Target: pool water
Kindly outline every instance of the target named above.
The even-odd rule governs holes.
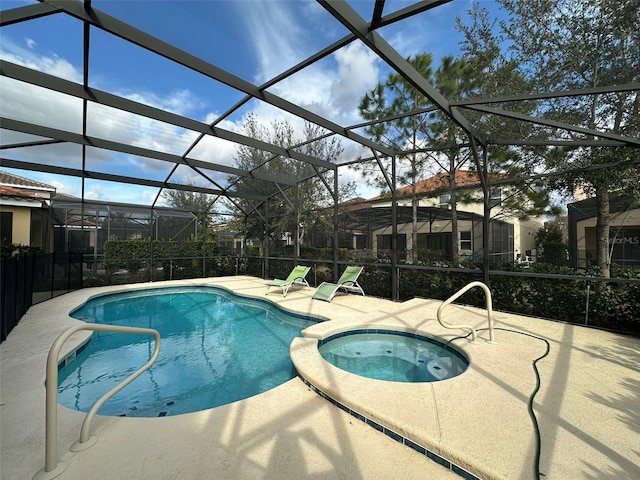
[[[93,299],[71,313],[72,317],[91,322],[158,329],[162,339],[160,355],[153,366],[112,398],[98,411],[102,415],[149,417],[176,415],[215,407],[253,396],[280,385],[293,377],[294,371],[289,354],[290,342],[305,328],[320,320],[311,317],[289,314],[267,302],[234,295],[225,290],[209,287],[155,289],[108,295]],[[155,348],[152,336],[104,332],[94,332],[91,341],[59,373],[59,403],[77,410],[88,411],[99,398],[147,362]]]
[[[460,353],[449,347],[445,349],[443,344],[433,339],[405,332],[376,330],[370,331],[346,332],[332,336],[319,342],[319,350],[322,357],[328,362],[345,371],[372,379],[402,382],[434,382],[457,376],[466,370],[468,362]]]

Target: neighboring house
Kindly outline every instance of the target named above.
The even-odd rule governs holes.
[[[197,234],[195,216],[190,212],[174,208],[131,205],[97,201],[85,201],[73,196],[57,192],[53,186],[0,171],[0,208],[1,218],[0,233],[3,245],[25,245],[38,248],[47,253],[58,253],[71,252],[92,255],[96,258],[103,253],[104,242],[109,239],[152,238],[158,240],[180,240],[189,238]]]
[[[56,194],[56,187],[15,175],[0,171],[0,214],[1,218],[0,233],[2,244],[22,245],[40,248],[46,251],[50,243],[50,232],[48,226],[48,210],[52,199]]]
[[[631,198],[623,195],[611,195],[610,200],[610,246],[611,264],[624,267],[640,267],[640,205]],[[591,198],[568,205],[568,231],[570,263],[575,268],[586,268],[595,264],[596,256],[596,198]]]
[[[53,202],[50,209],[51,222],[54,233],[54,248],[56,252],[68,252],[81,253],[94,257],[94,263],[104,252],[104,245],[107,240],[153,239],[158,240],[185,240],[195,235],[197,226],[196,217],[190,212],[175,208],[144,206],[94,200],[84,202],[79,198],[60,194]]]
[[[448,174],[443,173],[421,181],[416,184],[416,194],[418,198],[418,223],[417,248],[443,251],[447,258],[451,258],[451,243],[452,228],[448,188]],[[502,200],[508,192],[508,187],[497,187],[492,190],[492,218],[489,239],[489,254],[494,262],[508,262],[531,255],[535,248],[535,234],[543,225],[543,218],[539,217],[523,220],[511,215],[502,208]],[[476,259],[483,249],[482,240],[482,231],[483,207],[481,189],[477,173],[465,170],[456,172],[456,186],[465,188],[465,200],[457,201],[458,225],[458,244],[461,256]],[[358,210],[351,209],[347,216],[362,218],[359,231],[353,234],[369,235],[371,239],[367,246],[378,254],[391,248],[392,219],[391,215],[392,209],[390,193],[369,200]],[[413,223],[412,206],[412,186],[405,186],[397,190],[396,220],[398,232],[397,249],[409,251],[413,249],[412,240]],[[364,225],[374,225],[367,227],[368,232],[363,230]]]

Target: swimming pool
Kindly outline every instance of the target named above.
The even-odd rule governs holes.
[[[319,341],[318,348],[322,357],[330,363],[341,369],[364,377],[382,380],[402,382],[434,382],[454,377],[464,372],[469,364],[462,354],[450,347],[445,348],[444,344],[436,340],[413,333],[391,330],[368,330],[364,329],[339,333]]]
[[[158,330],[162,338],[161,354],[153,367],[108,401],[98,412],[103,415],[149,417],[176,415],[219,406],[258,394],[280,385],[295,376],[289,353],[289,346],[294,337],[300,336],[301,330],[321,320],[316,318],[289,313],[266,301],[239,296],[216,287],[169,287],[98,296],[70,313],[72,317],[91,322],[151,328]],[[153,338],[130,334],[95,332],[89,342],[77,352],[75,359],[59,369],[58,401],[65,406],[87,412],[98,398],[148,361],[154,347]]]

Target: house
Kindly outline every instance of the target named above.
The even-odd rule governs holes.
[[[56,188],[41,182],[28,179],[2,171],[0,171],[0,237],[3,245],[21,245],[39,248],[46,251],[49,243],[48,209],[53,198],[56,194]]]
[[[38,248],[47,253],[73,252],[92,256],[96,259],[103,254],[103,245],[107,239],[131,239],[140,238],[160,240],[174,240],[190,238],[196,234],[196,218],[193,213],[178,208],[141,206],[99,201],[83,201],[79,198],[56,191],[55,187],[36,181],[0,171],[0,208],[1,218],[0,233],[3,245],[23,245]]]
[[[452,257],[452,224],[448,173],[442,173],[416,183],[414,187],[406,186],[398,189],[395,216],[397,224],[397,250],[409,252],[413,249],[413,217],[412,200],[414,196],[418,199],[417,216],[417,250],[441,251],[447,259]],[[491,220],[489,236],[489,250],[490,260],[495,263],[508,262],[531,255],[535,248],[535,234],[543,225],[542,217],[521,219],[503,208],[503,200],[509,193],[509,187],[495,187],[491,193]],[[461,170],[456,172],[455,181],[457,187],[465,187],[457,202],[458,231],[457,238],[460,255],[467,258],[478,258],[482,251],[482,227],[484,212],[481,188],[477,172]],[[350,205],[344,216],[349,217],[343,224],[350,226],[353,235],[370,239],[365,242],[359,241],[359,245],[364,244],[379,255],[391,249],[392,233],[392,205],[390,193],[367,200],[357,209]]]
[[[611,258],[611,264],[623,267],[640,267],[640,205],[629,196],[619,195],[610,195],[610,227],[609,238]],[[589,198],[584,200],[572,203],[567,206],[568,214],[568,242],[570,263],[573,268],[587,268],[596,262],[596,230],[597,214],[595,198]]]

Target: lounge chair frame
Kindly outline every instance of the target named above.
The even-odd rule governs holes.
[[[363,296],[366,296],[364,291],[357,281],[358,278],[364,269],[363,267],[355,266],[347,266],[337,283],[323,282],[316,290],[313,296],[314,299],[318,299],[330,302],[340,290],[344,290],[347,293],[359,293]]]
[[[267,283],[267,290],[265,294],[268,294],[271,287],[277,288],[281,288],[283,296],[284,298],[293,286],[302,286],[307,289],[309,285],[305,278],[310,270],[310,267],[298,265],[291,272],[286,280],[278,279],[273,279]]]

